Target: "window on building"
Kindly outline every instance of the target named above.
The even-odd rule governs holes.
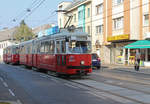
[[[88,8],[87,11],[87,16],[89,19],[90,15],[90,8]]]
[[[122,29],[123,28],[123,24],[124,20],[123,17],[118,17],[120,18],[117,18],[113,20],[114,24],[114,28],[115,30],[118,29]]]
[[[85,12],[84,14],[85,10],[83,9],[79,11],[78,14],[78,19],[79,21],[84,19],[85,17]]]
[[[103,12],[103,3],[102,3],[96,6],[96,14],[99,14]]]
[[[149,14],[145,14],[144,17],[144,26],[148,26],[149,24]]]
[[[76,22],[76,14],[74,14],[73,18],[74,16],[74,22]]]
[[[99,25],[97,26],[96,27],[96,33],[98,34],[102,34],[103,32],[103,25]]]
[[[82,19],[82,11],[79,11],[78,14],[79,21],[80,20]]]
[[[114,0],[114,5],[118,5],[123,3],[125,1],[123,0]]]
[[[59,8],[59,10],[62,10],[62,7],[64,6],[60,5]]]
[[[90,26],[88,26],[87,29],[87,33],[90,34]]]

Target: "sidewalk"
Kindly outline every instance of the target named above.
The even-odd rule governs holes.
[[[120,65],[116,65],[106,64],[102,64],[102,67],[105,71],[105,67],[106,68],[114,70],[126,71],[131,72],[137,73],[148,74],[150,75],[150,67],[140,67],[140,70],[139,71],[135,71],[134,68],[134,66],[130,66]]]

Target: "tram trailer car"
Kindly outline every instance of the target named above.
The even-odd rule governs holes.
[[[28,40],[30,41],[26,41],[19,44],[19,56],[20,56],[19,60],[20,64],[24,65],[31,68],[32,66],[33,68],[33,60],[34,62],[33,57],[34,56],[32,52],[33,43],[31,43],[35,40]]]
[[[3,59],[4,63],[10,64],[8,63],[15,64],[19,64],[19,55],[18,51],[19,53],[19,49],[18,45],[11,45],[13,46],[9,46],[4,49],[3,55]]]
[[[80,74],[85,75],[92,72],[91,64],[91,39],[89,35],[84,32],[83,33],[81,29],[77,29],[73,32],[66,29],[62,29],[59,31],[61,32],[54,35],[47,36],[39,38],[35,40],[28,41],[20,44],[20,64],[23,64],[30,67],[35,67],[42,70],[53,71],[59,74],[72,75]]]

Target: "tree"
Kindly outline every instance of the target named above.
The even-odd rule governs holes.
[[[35,36],[36,35],[32,32],[32,28],[31,30],[25,23],[24,21],[25,20],[21,21],[20,25],[16,30],[14,33],[14,38],[15,40],[20,42],[30,40],[34,38]]]

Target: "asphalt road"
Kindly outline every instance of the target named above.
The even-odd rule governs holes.
[[[96,93],[95,95],[95,90],[90,89],[92,88],[85,87],[79,84],[74,83],[63,79],[53,77],[46,74],[26,69],[20,66],[14,66],[10,65],[0,64],[0,102],[1,100],[10,101],[14,101],[18,102],[15,104],[119,104],[124,104],[113,99],[111,98],[107,98],[104,96],[98,96]]]

